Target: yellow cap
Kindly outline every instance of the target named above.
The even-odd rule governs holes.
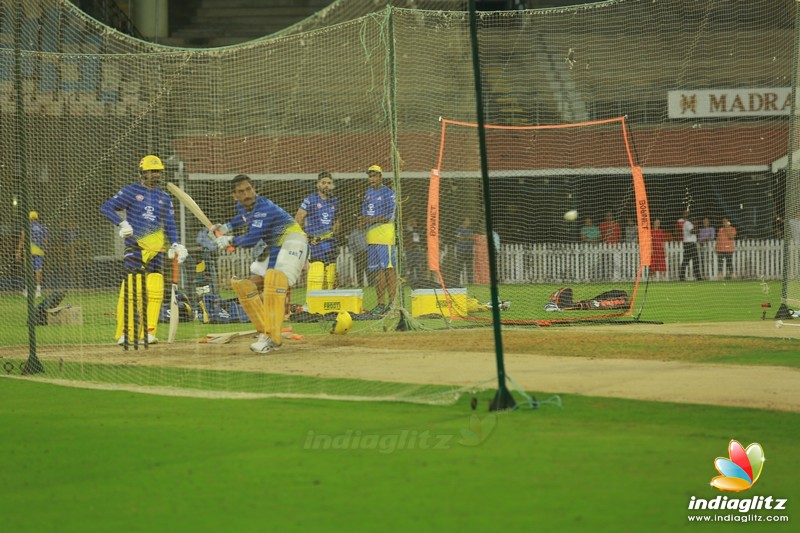
[[[37,211],[30,211],[29,215],[29,219],[32,220],[37,220],[39,216]]]
[[[140,171],[160,170],[164,170],[164,166],[160,158],[154,155],[147,155],[140,161],[139,166]]]
[[[380,166],[376,165],[372,165],[367,169],[367,173],[369,174],[373,172],[378,172],[376,173],[382,174],[382,169]]]

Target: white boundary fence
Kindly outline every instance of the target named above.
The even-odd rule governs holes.
[[[537,244],[506,244],[501,246],[499,254],[499,270],[500,282],[505,284],[555,283],[605,281],[633,281],[639,262],[638,244],[624,243],[614,245],[541,243]],[[736,240],[736,251],[733,256],[733,277],[739,279],[782,280],[783,250],[783,240]],[[249,272],[250,259],[249,250],[228,254],[221,254],[217,261],[217,276],[222,287],[229,288],[229,280],[233,274],[242,276]],[[368,284],[365,273],[356,273],[356,260],[346,246],[341,248],[337,261],[337,268],[341,286],[364,286]],[[682,244],[678,242],[670,242],[665,245],[667,271],[660,279],[667,280],[678,280],[683,255]],[[720,261],[711,244],[698,246],[705,277],[710,280],[721,279]],[[800,275],[800,244],[792,243],[790,247],[789,268],[789,279],[797,279]]]

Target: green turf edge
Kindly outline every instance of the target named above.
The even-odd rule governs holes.
[[[768,462],[760,480],[747,494],[790,498],[790,503],[800,496],[796,479],[800,466],[795,444],[800,436],[800,415],[757,410],[656,403],[565,395],[563,407],[489,415],[484,394],[475,413],[468,408],[469,397],[450,407],[303,400],[215,400],[153,396],[126,392],[73,389],[20,380],[1,380],[0,385],[0,426],[13,429],[13,438],[0,439],[0,452],[6,459],[0,473],[0,502],[7,531],[214,530],[385,529],[494,530],[498,524],[548,531],[672,531],[687,524],[689,497],[713,498],[721,494],[709,486],[715,457],[725,454],[729,439],[762,443]],[[485,433],[476,445],[467,445],[482,428]],[[770,530],[786,531],[782,524],[770,524]]]

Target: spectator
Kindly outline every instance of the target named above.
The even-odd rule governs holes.
[[[425,271],[425,262],[423,240],[424,233],[419,226],[416,217],[410,216],[406,224],[404,230],[404,239],[403,243],[406,257],[405,274],[410,286],[414,287]]]
[[[599,227],[603,243],[612,245],[620,243],[621,231],[619,223],[615,220],[612,212],[607,210],[605,220],[601,222]]]
[[[349,249],[353,256],[355,265],[355,281],[358,286],[362,285],[367,265],[367,248],[366,233],[362,228],[356,227],[350,232],[347,240]]]
[[[471,284],[473,280],[474,258],[474,241],[473,237],[475,233],[472,227],[470,217],[465,217],[461,225],[456,232],[456,244],[455,246],[457,262],[459,266],[459,273],[465,273],[466,277],[465,284]]]
[[[690,210],[686,209],[677,224],[681,228],[683,249],[683,258],[680,270],[680,280],[684,281],[688,274],[689,264],[692,263],[694,270],[696,280],[703,280],[702,273],[702,267],[698,253],[697,246],[697,236],[694,224],[688,219],[689,211]]]
[[[717,235],[716,249],[719,259],[719,264],[720,278],[726,278],[731,279],[734,273],[732,257],[735,251],[735,247],[734,240],[736,236],[736,230],[727,218],[723,218],[721,227]]]
[[[638,227],[634,219],[629,217],[626,222],[626,225],[624,233],[624,239],[626,243],[638,243]]]
[[[605,220],[601,222],[599,227],[603,243],[614,248],[619,244],[621,236],[621,229],[620,225],[614,218],[613,212],[607,211],[605,216]],[[618,278],[618,256],[615,251],[606,249],[602,254],[603,264],[603,277],[609,279],[614,278]]]
[[[702,259],[702,262],[708,270],[713,270],[713,264],[708,261],[713,259],[711,255],[714,248],[714,241],[716,238],[716,231],[709,218],[705,217],[703,220],[703,225],[699,230],[697,234],[698,240],[699,253]],[[704,272],[705,277],[710,277],[713,272]]]
[[[593,225],[593,221],[591,217],[586,217],[583,226],[580,231],[580,237],[582,242],[593,243],[599,243],[601,239],[601,234],[599,228]]]
[[[651,233],[652,249],[650,272],[654,274],[655,279],[658,280],[666,276],[667,269],[665,247],[665,243],[672,239],[670,234],[662,229],[660,219],[654,219],[652,231]]]

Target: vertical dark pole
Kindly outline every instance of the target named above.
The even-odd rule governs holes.
[[[796,205],[800,200],[798,192],[800,188],[799,172],[795,168],[794,156],[795,146],[797,142],[797,130],[800,125],[797,120],[798,109],[796,105],[798,76],[798,59],[800,59],[800,23],[797,18],[800,14],[800,2],[796,2],[795,7],[795,31],[791,67],[791,106],[788,137],[787,160],[785,171],[783,233],[783,256],[782,273],[781,304],[775,318],[785,318],[790,315],[786,303],[788,297],[790,240],[798,242],[800,235],[794,235],[792,226],[787,223],[793,218],[800,217],[800,206]]]
[[[123,318],[122,316],[123,323],[123,349],[127,352],[129,349],[130,338],[129,317],[129,303],[131,295],[131,281],[127,270],[123,270]]]
[[[37,355],[36,324],[34,281],[34,275],[31,255],[30,224],[29,214],[31,210],[30,192],[28,185],[26,134],[24,99],[22,84],[22,29],[23,12],[22,1],[18,0],[16,9],[15,34],[14,74],[16,99],[16,126],[17,132],[16,157],[18,165],[18,179],[23,217],[23,233],[24,281],[27,292],[27,321],[29,345],[29,354],[28,359],[23,369],[24,374],[44,373],[44,368]]]
[[[395,272],[397,292],[396,306],[405,310],[405,285],[403,281],[406,274],[406,267],[403,255],[405,245],[403,238],[402,188],[400,181],[400,166],[399,161],[396,104],[396,84],[397,80],[396,65],[396,55],[394,29],[394,14],[393,7],[387,5],[388,47],[386,52],[388,56],[387,67],[389,71],[387,75],[389,82],[386,96],[389,115],[391,144],[392,148],[392,160],[395,196],[395,217],[394,221],[397,239]],[[395,331],[406,331],[412,329],[406,318],[405,314],[401,311]]]
[[[469,10],[470,32],[476,99],[478,129],[483,190],[483,195],[488,252],[493,323],[498,380],[498,390],[490,405],[490,411],[511,409],[515,407],[515,403],[511,394],[507,388],[503,349],[496,262],[496,250],[494,245],[492,208],[487,156],[480,59],[477,23],[476,0],[469,0]]]

